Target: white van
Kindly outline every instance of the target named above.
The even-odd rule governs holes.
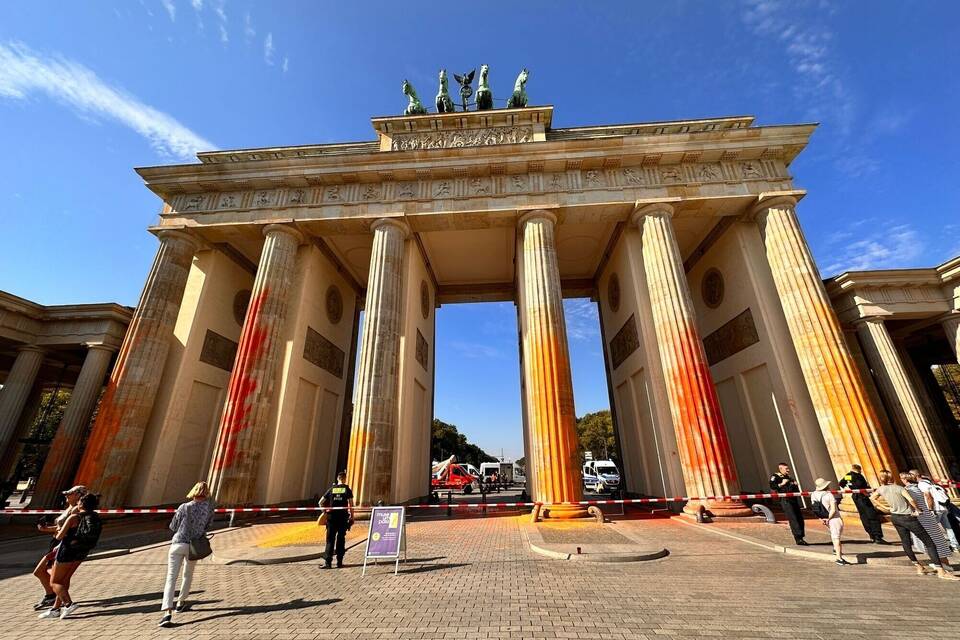
[[[599,493],[610,493],[620,490],[620,474],[615,464],[609,460],[592,460],[587,462],[583,466],[583,480],[585,490],[592,491]]]
[[[517,485],[524,486],[526,485],[525,469],[521,466],[514,462],[513,465],[513,483]]]
[[[501,486],[510,486],[514,481],[514,467],[513,463],[505,462],[488,462],[480,464],[480,476],[485,482],[489,482],[495,472],[498,476],[498,481]]]

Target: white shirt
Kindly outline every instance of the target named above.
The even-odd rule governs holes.
[[[917,486],[924,495],[931,495],[934,506],[932,510],[936,513],[946,511],[946,507],[940,504],[940,498],[943,498],[944,492],[940,488],[934,485],[928,479],[918,479]]]
[[[818,490],[811,493],[810,497],[812,501],[820,502],[829,514],[832,510],[833,515],[829,516],[830,519],[835,518],[840,518],[839,509],[836,508],[836,497],[829,491]]]

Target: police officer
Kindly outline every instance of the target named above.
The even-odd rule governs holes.
[[[874,543],[883,544],[890,544],[882,538],[883,536],[879,514],[869,499],[869,495],[862,493],[853,493],[852,499],[858,511],[861,522],[864,529]],[[862,467],[857,464],[853,464],[850,471],[839,480],[839,487],[843,489],[858,490],[871,488],[862,474]]]
[[[809,545],[804,539],[805,531],[800,501],[799,497],[781,497],[781,507],[789,522],[791,531],[797,545]],[[791,476],[789,466],[785,463],[779,463],[777,472],[770,479],[770,488],[776,492],[799,492],[799,486]]]
[[[324,569],[330,568],[335,550],[337,561],[337,568],[342,567],[345,550],[345,534],[354,520],[353,507],[353,494],[351,489],[346,483],[346,472],[340,472],[337,476],[337,481],[324,495],[320,500],[319,506],[327,507],[325,560]]]

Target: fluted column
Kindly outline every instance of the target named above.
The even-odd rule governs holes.
[[[665,203],[653,203],[638,209],[631,217],[642,233],[642,254],[654,325],[686,489],[689,496],[727,496],[739,494],[740,489],[736,468],[702,342],[696,327],[696,316],[681,257],[672,226],[673,207]],[[737,499],[702,500],[707,509],[717,516],[752,516],[752,511]],[[695,511],[700,504],[687,503],[686,511]]]
[[[193,257],[200,244],[194,238],[183,232],[172,230],[158,232],[160,245],[136,310],[129,325],[79,467],[76,480],[101,494],[101,505],[107,507],[121,506],[140,450],[168,353]]]
[[[934,435],[927,416],[923,410],[920,397],[882,319],[872,317],[857,321],[856,328],[867,359],[884,396],[891,418],[900,432],[905,435],[906,457],[910,466],[924,470],[936,479],[949,477],[937,439]]]
[[[955,311],[941,319],[941,324],[946,334],[947,339],[950,344],[959,363],[960,363],[960,311]]]
[[[795,210],[796,199],[784,195],[761,202],[752,212],[760,228],[768,261],[806,384],[833,464],[835,476],[840,478],[854,462],[860,464],[869,482],[874,482],[880,469],[895,470],[895,462],[879,421],[843,336],[838,319],[831,305],[820,275],[801,229]]]
[[[211,466],[210,477],[211,490],[219,503],[226,505],[250,504],[254,499],[261,452],[267,431],[275,383],[278,377],[283,345],[281,334],[287,314],[290,287],[294,278],[297,250],[303,239],[302,235],[290,226],[274,224],[264,228],[265,239],[227,390],[227,397],[219,428],[217,443]]]
[[[374,505],[381,500],[387,503],[392,502],[392,477],[398,416],[399,363],[402,304],[402,271],[405,241],[410,230],[402,221],[386,218],[373,222],[373,240],[358,368],[348,461],[348,479],[358,505]]]
[[[534,466],[534,494],[538,502],[577,502],[582,500],[582,479],[577,443],[573,388],[555,243],[556,216],[548,211],[538,210],[527,213],[519,220],[522,254],[521,308],[523,331],[522,338],[525,398]],[[551,518],[572,518],[586,515],[586,508],[578,505],[546,507],[541,513]]]
[[[12,367],[0,392],[0,453],[5,452],[16,429],[22,413],[31,392],[44,357],[44,351],[36,346],[27,346],[20,349]]]
[[[74,387],[41,472],[30,505],[37,507],[55,507],[61,491],[70,486],[75,468],[80,456],[80,448],[97,400],[103,387],[110,362],[116,347],[104,344],[91,344]]]

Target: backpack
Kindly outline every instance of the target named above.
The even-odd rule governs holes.
[[[930,485],[930,493],[935,503],[941,506],[945,506],[949,501],[949,497],[944,489],[940,486],[931,482]]]
[[[829,512],[827,508],[823,505],[820,499],[811,502],[810,510],[817,518],[822,519],[829,519]]]
[[[73,542],[72,547],[77,550],[90,551],[95,547],[100,537],[102,530],[102,522],[97,513],[85,513],[80,515],[80,520]]]

